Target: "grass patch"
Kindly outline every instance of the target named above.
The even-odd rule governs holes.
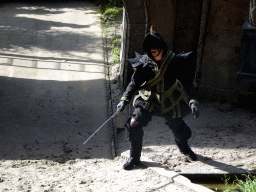
[[[236,178],[233,182],[233,184],[230,184],[229,182],[230,178],[226,175],[224,175],[224,179],[222,179],[224,183],[225,189],[226,190],[220,190],[223,192],[256,192],[256,177],[249,174],[250,175],[245,175],[244,173],[243,177],[245,178],[241,179],[238,179],[237,175]],[[216,188],[215,191],[221,191]],[[234,188],[236,189],[229,189],[230,187]]]
[[[244,175],[245,179],[245,181],[237,179],[236,180],[235,182],[238,187],[239,187],[242,192],[256,192],[256,177],[251,175]]]
[[[112,53],[114,56],[114,62],[115,64],[119,64],[120,62],[119,52],[118,48],[114,48],[113,50],[112,48]]]
[[[108,28],[113,26],[117,24],[121,24],[122,23],[123,13],[123,8],[121,4],[119,3],[113,4],[112,2],[114,1],[104,0],[98,0],[96,3],[96,4],[99,8],[101,13],[101,18],[103,26],[103,30],[105,31],[105,37],[107,37],[109,36],[108,31],[109,33]],[[120,62],[120,52],[119,48],[121,39],[121,35],[117,35],[113,37],[108,41],[108,49],[110,49],[113,56],[113,63],[112,63],[108,66],[111,66],[115,64],[119,64]],[[116,6],[117,4],[121,5],[120,6]]]
[[[123,8],[121,7],[110,7],[106,9],[103,15],[105,20],[116,21],[117,23],[120,22],[120,23],[122,22]]]
[[[101,18],[103,22],[104,22],[108,21],[108,25],[113,25],[118,23],[122,23],[123,7],[122,5],[118,6],[115,5],[111,2],[113,1],[103,0],[99,0],[95,2],[97,3],[95,4],[99,7],[101,14]]]
[[[111,52],[114,57],[113,59],[114,63],[111,65],[115,64],[119,64],[120,62],[120,52],[118,46],[119,46],[118,43],[118,39],[122,38],[121,37],[119,34],[118,36],[116,36],[110,39],[110,44]]]

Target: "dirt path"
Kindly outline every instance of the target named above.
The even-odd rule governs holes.
[[[120,169],[121,165],[126,161],[121,158],[117,158],[114,160],[98,159],[80,160],[78,159],[61,164],[51,161],[44,160],[38,161],[33,160],[29,161],[26,160],[22,161],[1,161],[1,167],[6,167],[1,169],[2,179],[2,183],[0,183],[0,191],[28,191],[45,192],[52,191],[56,192],[71,191],[79,191],[94,192],[105,191],[103,192],[112,191],[133,191],[137,192],[146,191],[156,191],[165,192],[170,191],[185,192],[183,191],[193,192],[193,190],[178,184],[174,184],[171,179],[159,175],[149,169],[141,168],[134,171],[127,171]]]

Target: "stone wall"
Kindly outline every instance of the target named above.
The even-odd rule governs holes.
[[[236,96],[235,92],[240,89],[239,84],[237,84],[237,73],[240,57],[240,52],[242,41],[241,34],[243,22],[249,19],[249,12],[250,0],[209,0],[210,4],[208,12],[206,31],[204,42],[201,70],[202,74],[199,90],[202,97],[211,97],[217,99],[229,95]],[[134,57],[134,52],[143,53],[142,44],[145,35],[149,30],[150,26],[154,25],[158,33],[162,35],[169,47],[173,49],[175,52],[197,50],[199,41],[200,27],[202,12],[202,0],[161,0],[157,1],[147,0],[138,0],[134,1],[128,0],[124,0],[126,11],[127,22],[126,41],[126,58]],[[124,62],[124,82],[123,84],[125,89],[133,71],[127,62]],[[255,5],[254,0],[251,0],[251,4]],[[252,18],[256,13],[252,11]]]
[[[123,43],[125,47],[125,51],[124,56],[125,54],[125,59],[130,58],[135,56],[135,51],[141,53],[143,52],[142,45],[143,39],[144,39],[147,27],[147,12],[144,0],[135,0],[137,1],[124,0],[125,19],[126,23],[122,24],[126,27],[126,31],[124,31],[124,35],[126,38]],[[133,72],[132,68],[126,60],[123,60],[121,63],[123,71],[123,75],[121,77],[121,81],[124,88],[128,85],[131,76]]]
[[[188,1],[184,0],[160,0],[156,1],[146,0],[138,0],[136,1],[124,0],[124,5],[126,12],[127,29],[124,34],[127,38],[124,43],[126,46],[126,57],[130,58],[135,56],[135,50],[143,55],[142,43],[145,36],[149,31],[151,25],[154,25],[156,30],[164,39],[170,48],[176,52],[196,50],[198,45],[198,41],[200,26],[202,3],[200,0],[192,0]],[[124,61],[122,64],[123,66],[124,75],[122,78],[124,87],[126,87],[130,79],[130,77],[133,71],[128,63]]]
[[[166,42],[167,44],[170,48],[172,47],[173,35],[174,28],[175,24],[175,14],[174,7],[171,0],[160,0],[158,1],[147,1],[146,5],[148,18],[147,33],[149,32],[151,26],[154,25],[156,32],[158,32],[163,38]]]
[[[248,20],[249,16],[249,0],[215,0],[211,1],[209,14],[208,17],[208,23],[205,42],[203,59],[202,62],[202,76],[200,88],[200,92],[202,96],[213,97],[222,97],[222,94],[228,94],[227,97],[232,96],[237,88],[237,73],[240,57],[240,50],[242,41],[241,36],[242,26],[245,20]]]
[[[173,51],[177,53],[182,51],[186,51],[197,50],[198,46],[198,40],[200,31],[200,27],[202,8],[202,0],[189,0],[191,1],[183,0],[175,0],[173,2],[175,18],[175,24],[173,32]]]

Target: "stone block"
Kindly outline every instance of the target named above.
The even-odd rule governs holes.
[[[145,24],[146,18],[146,14],[145,5],[143,0],[132,1],[130,0],[124,0],[126,11],[127,9],[127,14],[129,22],[129,24]]]

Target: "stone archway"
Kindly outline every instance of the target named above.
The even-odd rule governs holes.
[[[213,99],[221,97],[226,94],[237,97],[233,93],[251,89],[237,84],[237,74],[240,58],[240,52],[242,44],[242,40],[241,36],[243,23],[250,18],[250,22],[255,22],[255,0],[233,0],[229,1],[217,0],[192,0],[188,1],[184,0],[138,0],[134,1],[130,0],[123,0],[126,12],[126,26],[125,35],[126,37],[123,54],[125,54],[125,58],[129,58],[134,57],[134,52],[143,53],[142,44],[145,35],[149,30],[150,26],[154,25],[157,31],[164,38],[168,45],[175,52],[196,50],[198,53],[197,67],[201,66],[202,75],[201,79],[200,88],[201,95],[209,95],[214,94]],[[132,73],[132,70],[128,63],[122,60],[123,74],[121,81],[123,80],[123,87],[126,87]],[[206,15],[204,13],[206,6],[208,10],[207,18],[208,22],[207,26],[202,25]],[[204,27],[205,32],[201,33]],[[215,96],[216,92],[220,96]],[[202,39],[205,39],[203,44]]]
[[[143,54],[142,44],[144,37],[148,32],[151,25],[154,25],[156,30],[165,40],[169,47],[176,52],[196,50],[198,45],[202,7],[202,1],[198,0],[192,0],[188,2],[185,0],[160,0],[156,1],[150,0],[139,0],[135,1],[127,0],[123,0],[125,9],[125,20],[124,24],[125,30],[123,46],[124,50],[123,53],[123,58],[127,58],[134,57],[135,50],[136,51]],[[121,76],[124,88],[126,87],[129,82],[132,70],[128,63],[123,59],[121,63]]]

